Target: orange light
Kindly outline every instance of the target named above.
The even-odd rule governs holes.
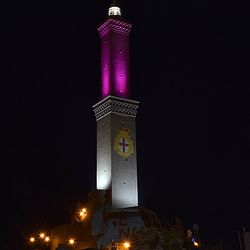
[[[75,244],[75,240],[73,239],[69,239],[69,243],[70,245],[74,245]]]
[[[45,237],[45,241],[48,242],[50,241],[50,238],[49,237]]]
[[[198,247],[199,245],[199,243],[195,241],[194,242],[194,246]]]
[[[34,242],[35,240],[34,236],[33,238],[32,236],[30,239],[30,242]]]
[[[131,244],[128,242],[124,242],[123,245],[125,248],[130,248]]]
[[[46,236],[45,235],[44,233],[40,233],[39,237],[40,235],[40,239],[41,237],[42,239]]]
[[[83,208],[79,210],[79,215],[81,220],[83,220],[87,215],[87,209],[85,208]]]

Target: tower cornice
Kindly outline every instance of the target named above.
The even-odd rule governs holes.
[[[116,114],[129,116],[136,117],[138,108],[139,106],[139,102],[137,101],[132,100],[113,96],[108,96],[93,106],[94,112],[95,112],[96,120],[98,120],[111,113],[116,113]]]
[[[98,30],[101,37],[105,36],[105,35],[111,31],[113,31],[126,34],[129,33],[132,26],[132,24],[128,23],[129,22],[119,20],[115,18],[109,18],[109,19],[105,21],[102,25],[99,26]]]

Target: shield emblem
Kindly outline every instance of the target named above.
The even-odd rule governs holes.
[[[115,138],[114,145],[114,149],[118,154],[119,155],[123,157],[127,157],[134,153],[133,145],[133,141],[132,140],[130,137],[129,133],[129,129],[125,128],[119,128],[117,134]]]

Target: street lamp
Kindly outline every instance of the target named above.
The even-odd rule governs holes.
[[[31,243],[35,242],[35,238],[34,237],[30,237],[30,241]]]
[[[79,216],[81,221],[83,221],[87,215],[87,209],[85,208],[81,208],[79,211]]]
[[[68,242],[70,246],[71,244],[71,246],[75,244],[75,240],[71,238],[70,238]]]
[[[126,242],[123,243],[123,245],[125,249],[129,249],[131,245],[130,243],[126,241]]]
[[[40,233],[40,235],[39,235],[41,239],[44,239],[45,235],[45,233]]]
[[[199,247],[199,243],[195,241],[193,243],[195,247]]]
[[[50,239],[47,235],[44,240],[47,242],[51,241],[50,240]]]

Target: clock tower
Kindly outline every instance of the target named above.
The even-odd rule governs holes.
[[[97,190],[103,190],[106,194],[113,208],[125,208],[138,206],[137,164],[136,151],[136,116],[139,102],[130,99],[129,55],[129,36],[131,24],[123,19],[121,10],[114,1],[108,11],[108,16],[105,22],[98,27],[101,45],[101,94],[102,98],[100,102],[93,106],[97,123],[97,159],[96,186]]]

